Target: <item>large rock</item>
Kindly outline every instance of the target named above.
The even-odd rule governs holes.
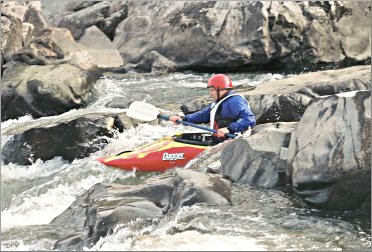
[[[55,115],[63,113],[71,109],[83,107],[89,97],[95,81],[101,76],[101,72],[96,68],[95,61],[85,48],[74,40],[70,33],[67,29],[55,28],[44,29],[40,36],[32,41],[29,46],[12,55],[13,64],[8,67],[4,72],[2,82],[1,116],[2,120],[12,119],[26,114],[30,114],[37,118],[42,116]]]
[[[106,120],[98,120],[92,121],[83,118],[66,123],[61,123],[56,126],[45,128],[30,129],[23,133],[15,135],[2,147],[2,157],[5,164],[14,163],[24,165],[30,165],[38,159],[40,159],[44,161],[52,159],[57,156],[59,156],[71,162],[76,158],[83,158],[88,156],[93,152],[100,150],[103,145],[107,144],[107,140],[101,136],[113,137],[114,133],[106,129]]]
[[[19,50],[23,47],[22,24],[22,20],[12,13],[3,12],[2,9],[1,18],[1,57],[4,62],[8,62],[13,54]]]
[[[1,117],[2,121],[19,117],[24,115],[29,114],[36,118],[61,114],[75,108],[79,108],[83,107],[90,95],[94,83],[101,74],[94,69],[88,70],[83,70],[76,66],[71,64],[61,64],[56,66],[52,65],[47,65],[41,66],[35,65],[10,67],[4,73],[1,88],[2,92],[1,101]]]
[[[88,156],[93,152],[100,150],[107,144],[107,137],[114,137],[116,131],[122,132],[131,122],[121,109],[81,109],[72,113],[68,112],[58,116],[37,119],[26,124],[20,123],[14,123],[9,126],[2,129],[2,137],[12,136],[5,144],[2,149],[2,155],[4,163],[7,164],[11,162],[23,165],[28,165],[34,162],[38,159],[45,161],[53,158],[59,156],[70,162],[77,158],[83,158]]]
[[[75,40],[77,40],[84,34],[84,29],[97,24],[103,21],[108,14],[109,6],[109,2],[103,0],[102,2],[89,6],[86,8],[80,9],[76,12],[73,12],[64,16],[59,23],[58,27],[66,28],[70,30]]]
[[[175,64],[181,69],[202,70],[246,70],[253,71],[258,69],[288,71],[318,70],[327,67],[336,67],[370,63],[371,40],[370,35],[370,2],[355,3],[351,2],[244,2],[178,2],[153,2],[93,1],[89,3],[72,3],[65,11],[58,26],[67,28],[71,31],[75,39],[79,39],[87,28],[95,25],[109,37],[120,51],[124,61],[130,67],[142,61],[147,53],[154,51]]]
[[[100,238],[112,233],[113,229],[119,224],[125,224],[140,218],[160,218],[165,216],[168,212],[176,210],[184,206],[190,206],[199,203],[214,204],[230,204],[231,190],[228,181],[221,179],[219,175],[205,174],[188,170],[180,170],[173,174],[166,174],[146,180],[144,184],[132,186],[113,184],[97,184],[90,189],[78,198],[71,205],[67,210],[53,220],[50,224],[58,230],[64,229],[65,237],[57,241],[54,246],[54,249],[63,250],[81,250],[85,247],[90,247],[96,243]]]
[[[371,171],[371,91],[350,92],[339,96],[334,95],[321,99],[315,99],[308,108],[301,119],[296,129],[292,134],[288,152],[288,166],[287,171],[288,183],[292,183],[294,191],[303,201],[312,206],[319,208],[337,210],[353,210],[365,207],[370,211]]]
[[[136,64],[125,64],[127,65],[123,68],[126,72],[153,73],[166,73],[175,72],[178,68],[178,66],[173,62],[163,56],[156,51],[150,51],[144,55],[141,61]]]
[[[85,46],[87,50],[94,58],[98,67],[103,68],[110,68],[119,67],[123,65],[123,61],[119,52],[113,45],[109,38],[99,29],[95,26],[92,26],[84,30],[84,35],[80,38],[79,43]]]
[[[234,141],[223,149],[221,156],[221,174],[229,179],[233,182],[241,184],[247,184],[253,186],[269,188],[283,187],[285,184],[286,155],[281,156],[282,150],[288,148],[291,133],[294,129],[297,123],[279,123],[274,125],[272,124],[260,125],[251,136],[238,139]]]
[[[326,66],[338,67],[370,61],[370,3],[366,2],[359,4],[347,2],[318,3],[310,2],[221,2],[159,2],[155,3],[139,2],[133,2],[129,3],[128,17],[117,26],[114,42],[121,53],[125,63],[137,64],[147,52],[154,50],[175,63],[182,69],[217,69],[230,70],[243,69],[254,70],[258,69],[283,70],[310,70],[320,69]],[[154,9],[158,10],[156,15],[152,14]]]
[[[71,31],[75,39],[78,40],[84,34],[84,30],[92,26],[96,26],[106,34],[111,40],[113,39],[116,26],[124,19],[126,18],[128,13],[127,4],[125,1],[92,1],[88,2],[81,2],[73,3],[67,6],[65,14],[60,20],[57,27],[62,27],[67,28]]]
[[[40,1],[34,1],[29,3],[23,2],[15,2],[7,2],[1,3],[1,30],[2,34],[1,45],[1,56],[2,62],[5,63],[11,61],[12,55],[23,48],[28,46],[35,35],[38,35],[41,30],[45,29],[47,25],[41,13]],[[4,68],[3,63],[1,67]]]

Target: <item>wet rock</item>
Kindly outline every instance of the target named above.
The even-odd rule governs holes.
[[[186,104],[181,105],[180,109],[185,115],[194,113],[208,106],[211,101],[210,100],[209,96],[205,96],[203,97],[194,99],[194,100]]]
[[[186,170],[180,170],[176,172],[175,181],[175,188],[172,200],[171,209],[172,210],[178,209],[183,206],[189,206],[193,205],[197,203],[220,204],[227,204],[231,203],[230,199],[231,195],[231,189],[228,185],[227,181],[222,180],[219,175],[203,174],[203,175],[196,171]]]
[[[292,135],[288,151],[288,165],[287,170],[288,184],[292,183],[294,191],[303,201],[312,206],[323,209],[342,210],[354,210],[367,205],[370,212],[370,204],[365,203],[370,202],[371,172],[371,91],[359,91],[329,96],[322,99],[315,99],[308,108],[301,119]]]
[[[101,73],[94,69],[83,70],[80,68],[68,63],[66,64],[60,64],[56,66],[50,65],[19,65],[6,69],[3,76],[1,90],[2,90],[1,103],[1,121],[17,118],[24,115],[29,114],[36,118],[61,114],[75,108],[80,108],[84,106],[89,97],[95,80],[97,80]]]
[[[271,188],[284,187],[285,183],[286,157],[281,157],[282,148],[288,148],[291,133],[295,128],[297,123],[280,123],[276,124],[267,124],[259,125],[263,129],[258,129],[249,137],[237,139],[223,149],[221,156],[221,174],[225,177],[229,178],[232,182],[260,187]]]
[[[80,118],[65,123],[60,121],[57,126],[49,126],[45,128],[40,127],[27,130],[25,132],[14,135],[11,139],[6,142],[2,149],[2,157],[5,164],[14,163],[24,165],[30,165],[38,159],[44,160],[50,160],[57,156],[62,157],[70,162],[77,158],[83,158],[88,156],[93,152],[100,150],[107,142],[106,137],[114,137],[114,132],[107,128],[107,119],[102,119],[92,120],[84,118]],[[122,127],[123,125],[118,125]]]
[[[112,233],[114,227],[140,218],[142,219],[149,218],[155,219],[164,217],[170,211],[174,211],[183,206],[189,206],[197,203],[218,204],[229,204],[231,194],[229,183],[225,180],[221,179],[218,175],[204,174],[198,172],[185,170],[180,170],[173,174],[166,174],[151,178],[145,181],[144,184],[131,186],[115,184],[97,184],[75,200],[67,210],[53,220],[49,224],[59,229],[62,225],[65,229],[65,236],[54,244],[54,249],[63,250],[81,250],[85,247],[90,247],[96,243],[100,238]]]

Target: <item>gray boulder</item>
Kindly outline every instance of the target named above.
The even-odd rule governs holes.
[[[131,186],[115,184],[97,184],[75,200],[68,209],[51,221],[50,225],[59,230],[63,227],[65,234],[63,238],[57,241],[54,245],[54,249],[63,250],[81,250],[85,247],[90,247],[96,243],[100,238],[110,234],[117,225],[128,223],[134,220],[152,218],[163,218],[169,211],[174,211],[184,206],[190,206],[198,203],[213,204],[230,204],[231,191],[228,181],[221,179],[219,175],[205,174],[188,170],[180,170],[172,174],[166,174],[151,178],[145,181],[144,184]]]
[[[287,171],[288,183],[292,184],[294,191],[303,201],[312,206],[319,208],[337,210],[354,210],[360,208],[370,209],[371,173],[371,91],[360,91],[338,95],[334,95],[321,99],[315,99],[307,109],[291,137],[288,152],[288,164]]]
[[[26,114],[30,114],[35,117],[47,116],[61,114],[71,109],[83,107],[90,96],[90,93],[96,80],[101,76],[101,72],[97,68],[94,60],[84,47],[75,42],[70,33],[67,29],[53,28],[49,29],[44,29],[42,35],[31,42],[29,46],[12,55],[12,58],[15,63],[9,66],[4,72],[2,82],[1,116],[2,120],[12,119]]]
[[[92,153],[102,149],[107,143],[106,137],[114,137],[114,132],[107,129],[107,122],[105,119],[99,120],[90,120],[82,118],[65,123],[60,123],[56,126],[45,128],[37,128],[31,129],[19,134],[14,135],[11,139],[6,142],[2,149],[2,157],[5,164],[14,163],[24,165],[29,165],[33,163],[38,159],[46,161],[52,159],[58,155],[71,162],[76,158],[83,158],[88,156]]]
[[[89,6],[83,6],[87,8],[79,9],[75,12],[65,15],[59,22],[58,27],[65,28],[70,30],[75,40],[78,40],[83,34],[85,29],[91,26],[96,25],[104,20],[104,19],[108,14],[109,8],[109,4],[107,1],[103,1]]]
[[[5,70],[2,82],[1,91],[2,89],[1,104],[1,121],[17,118],[24,115],[29,114],[36,118],[61,114],[72,109],[83,107],[89,97],[94,83],[101,74],[94,69],[84,70],[74,65],[68,63],[55,66],[51,65],[37,66],[39,65],[21,66],[12,67]]]
[[[92,26],[96,26],[108,36],[112,41],[116,26],[124,19],[126,18],[128,14],[127,3],[124,1],[91,1],[87,2],[83,2],[73,3],[66,6],[65,15],[59,20],[58,27],[68,28],[72,33],[75,40],[79,40],[82,35],[84,34],[84,30]]]
[[[126,73],[127,72],[151,73],[167,73],[174,72],[179,68],[176,64],[155,51],[150,51],[144,55],[142,60],[139,63],[135,64],[126,64],[124,68]]]
[[[288,147],[291,133],[298,123],[293,123],[263,124],[257,127],[251,136],[240,138],[234,141],[223,149],[221,155],[221,174],[225,177],[229,178],[232,182],[254,186],[268,188],[274,188],[283,187],[285,184],[286,156],[281,156],[281,152]]]
[[[79,43],[83,45],[87,50],[94,58],[97,63],[97,67],[102,68],[110,68],[119,67],[123,65],[123,61],[119,52],[113,45],[109,38],[99,29],[95,26],[92,26],[84,30],[84,35],[80,38]]]
[[[11,136],[4,145],[1,151],[4,163],[7,164],[11,162],[23,165],[28,165],[34,162],[38,159],[45,161],[53,158],[59,156],[69,161],[80,158],[88,157],[90,153],[95,152],[103,148],[108,142],[108,137],[115,137],[117,131],[122,132],[128,126],[134,123],[119,109],[104,109],[98,110],[94,108],[92,109],[81,109],[72,113],[68,112],[57,116],[37,119],[26,124],[22,123],[14,123],[9,126],[2,129],[2,136],[6,137]]]
[[[153,2],[93,1],[89,3],[72,3],[65,11],[64,16],[60,18],[59,27],[69,28],[75,39],[79,39],[87,28],[95,25],[111,39],[120,52],[124,62],[131,69],[144,60],[149,52],[155,51],[163,57],[178,66],[177,70],[203,70],[224,71],[236,70],[253,71],[260,69],[275,71],[299,71],[318,70],[330,67],[342,67],[361,64],[368,64],[370,60],[370,2],[355,3],[346,1],[330,2],[233,2],[178,2]],[[138,71],[144,71],[139,66]]]
[[[370,40],[369,36],[370,24],[370,3],[365,2],[358,4],[347,2],[318,3],[312,2],[220,2],[159,2],[155,3],[139,2],[132,2],[128,4],[128,17],[117,26],[114,42],[121,53],[125,63],[137,64],[147,52],[154,50],[175,63],[182,69],[219,69],[226,71],[239,69],[252,70],[260,69],[281,70],[311,70],[320,69],[326,66],[336,67],[362,63],[370,60]]]

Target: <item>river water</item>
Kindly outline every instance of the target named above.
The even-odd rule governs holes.
[[[370,217],[350,212],[326,212],[304,207],[290,196],[279,190],[268,190],[239,185],[235,185],[231,206],[196,205],[184,208],[161,219],[141,219],[117,226],[112,234],[99,240],[97,244],[91,248],[84,248],[88,251],[163,250],[207,250],[211,251],[234,250],[254,251],[269,250],[293,250],[297,251],[316,250],[336,251],[343,250],[371,250]],[[104,166],[94,160],[98,157],[112,155],[178,132],[196,131],[192,127],[176,126],[164,121],[161,125],[142,124],[135,128],[130,128],[111,139],[105,148],[83,159],[77,159],[70,163],[58,157],[46,162],[39,160],[28,166],[12,164],[5,165],[1,159],[1,250],[11,251],[20,250],[51,250],[53,244],[57,239],[46,226],[51,220],[60,214],[81,194],[98,182],[111,182],[127,184],[137,184],[148,178],[158,175],[158,173],[140,173],[133,171],[124,171]],[[144,100],[160,108],[172,106],[176,108],[199,96],[208,95],[205,85],[210,74],[188,72],[160,76],[145,74],[106,75],[96,83],[94,93],[87,107],[91,109],[104,109],[108,106],[127,105],[134,100]],[[279,74],[240,74],[231,74],[235,86],[258,85],[262,82],[287,77]],[[15,124],[26,127],[36,121],[31,116],[25,116],[15,120],[4,121],[1,125],[3,131]],[[1,147],[11,137],[2,134]]]

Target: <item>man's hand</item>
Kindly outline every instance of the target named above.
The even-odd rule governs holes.
[[[178,120],[182,121],[182,118],[179,116],[175,116],[177,115],[173,116],[170,116],[169,119],[171,121],[175,124],[179,124],[180,123],[176,122]]]
[[[225,137],[225,134],[230,133],[228,129],[227,128],[227,127],[219,129],[218,128],[217,135],[217,136],[221,138],[221,137]]]

